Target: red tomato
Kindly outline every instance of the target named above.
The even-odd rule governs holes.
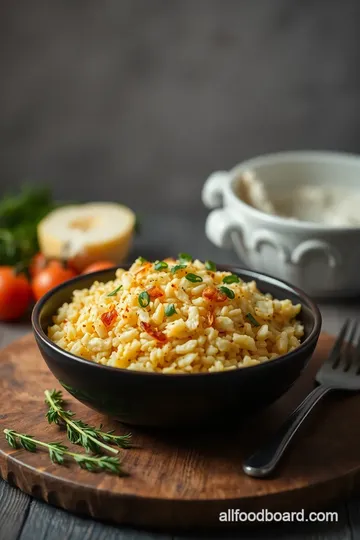
[[[39,251],[32,259],[29,267],[29,271],[31,278],[34,278],[39,272],[45,268],[48,262],[46,257],[40,252]]]
[[[32,296],[31,291],[31,287],[24,273],[16,273],[16,271],[13,267],[3,266],[0,269],[0,320],[9,321],[20,318],[26,311],[30,303]]]
[[[108,260],[101,260],[103,261],[98,261],[91,264],[86,267],[82,272],[82,274],[86,274],[102,270],[109,268],[115,267],[117,265],[113,262]]]
[[[110,310],[111,311],[106,312],[101,315],[101,319],[103,323],[106,327],[110,327],[118,316],[118,314],[115,307],[113,305]]]
[[[32,258],[29,268],[29,271],[31,278],[34,278],[39,272],[47,267],[51,261],[57,261],[77,273],[75,267],[72,265],[71,260],[67,260],[51,259],[47,258],[43,253],[39,252]]]
[[[155,299],[164,296],[164,293],[161,288],[157,286],[154,286],[147,290],[147,291],[151,299]]]
[[[65,266],[60,262],[55,260],[51,260],[48,264],[45,269],[41,270],[34,278],[32,282],[32,288],[35,299],[37,300],[50,290],[60,284],[76,276],[76,272],[72,269]]]

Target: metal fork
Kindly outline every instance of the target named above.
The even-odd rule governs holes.
[[[290,442],[306,418],[317,403],[327,394],[331,391],[339,390],[346,391],[360,391],[360,339],[355,342],[355,337],[358,333],[358,323],[347,320],[342,328],[330,354],[316,374],[315,380],[318,384],[314,389],[293,412],[274,435],[259,449],[252,455],[244,461],[243,470],[249,476],[260,478],[268,476],[274,471]]]

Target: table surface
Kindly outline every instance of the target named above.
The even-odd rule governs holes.
[[[67,539],[92,540],[140,540],[181,538],[177,535],[136,530],[129,527],[117,527],[76,516],[35,499],[10,486],[0,478],[0,540],[63,540]],[[206,211],[195,219],[186,221],[173,215],[147,218],[144,216],[142,233],[135,242],[133,254],[153,258],[176,254],[181,251],[195,253],[202,259],[211,259],[218,262],[233,264],[239,261],[234,253],[217,249],[204,236],[203,227]],[[338,523],[323,523],[283,524],[279,526],[264,525],[250,530],[239,530],[229,533],[221,532],[208,534],[205,538],[275,538],[280,537],[294,539],[325,539],[360,540],[360,498],[339,505],[333,509],[338,511]],[[333,334],[337,333],[346,317],[360,317],[360,299],[332,302],[320,302],[323,319],[323,330]],[[30,331],[29,323],[0,324],[1,347]],[[201,537],[193,532],[191,538]],[[167,226],[163,227],[165,217]]]

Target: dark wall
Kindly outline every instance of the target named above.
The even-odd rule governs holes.
[[[211,171],[230,167],[244,158],[268,151],[297,148],[323,148],[360,151],[360,97],[359,38],[360,2],[331,0],[304,1],[280,0],[80,0],[56,1],[2,0],[0,8],[0,190],[19,184],[26,178],[53,185],[57,197],[68,199],[114,199],[122,201],[140,211],[171,212],[175,208],[194,211],[201,208],[200,192],[203,181]]]

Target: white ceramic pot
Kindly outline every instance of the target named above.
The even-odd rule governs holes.
[[[322,224],[290,220],[261,212],[242,201],[234,191],[235,180],[244,172],[249,169],[259,176],[266,186],[279,189],[283,186],[299,185],[307,183],[360,189],[360,157],[353,155],[329,152],[286,152],[258,157],[242,163],[230,171],[219,171],[214,173],[207,179],[203,188],[202,197],[204,204],[212,209],[206,221],[206,235],[218,247],[234,247],[241,261],[255,270],[269,274],[289,282],[318,297],[351,296],[360,293],[360,227],[335,227]]]

